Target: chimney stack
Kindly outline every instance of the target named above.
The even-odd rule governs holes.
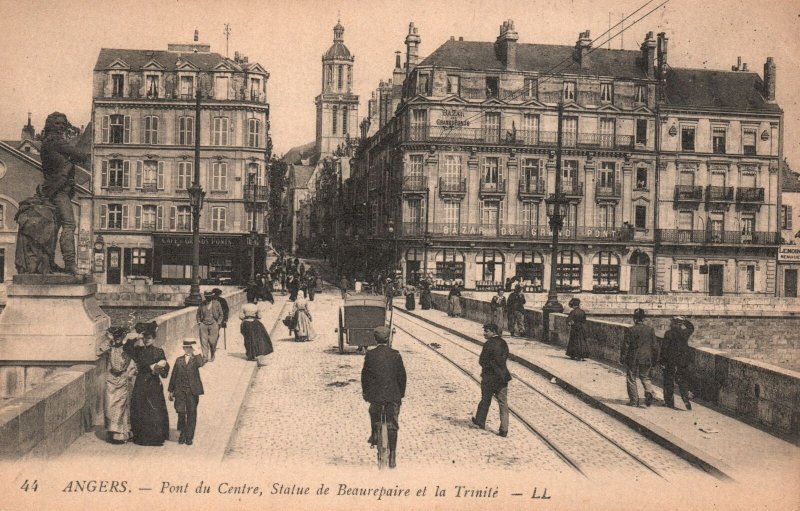
[[[646,34],[645,41],[642,43],[641,48],[643,62],[643,66],[645,67],[646,76],[649,78],[653,78],[655,74],[656,42],[653,36],[653,32],[651,31]]]
[[[591,49],[592,43],[589,30],[579,33],[579,37],[576,43],[576,58],[581,68],[587,67],[589,62],[588,53]]]
[[[415,27],[413,22],[409,22],[409,31],[405,41],[407,51],[406,60],[406,74],[409,74],[418,63],[419,58],[418,55],[419,46],[421,39],[418,33],[418,29]]]
[[[195,29],[194,34],[194,42],[198,42],[199,40],[199,30]]]
[[[764,66],[764,73],[763,77],[764,87],[764,96],[767,101],[772,102],[776,102],[776,66],[773,57],[768,57]]]
[[[665,32],[660,32],[657,37],[657,50],[658,70],[657,77],[663,81],[666,77],[667,57],[668,39]]]
[[[506,70],[516,70],[516,58],[517,42],[519,38],[518,34],[515,30],[513,20],[509,19],[500,26],[500,32],[494,46],[497,57],[504,65]]]
[[[32,124],[31,119],[31,112],[28,112],[28,120],[27,125],[23,126],[21,134],[21,140],[24,141],[26,140],[33,141],[35,137],[35,130]]]

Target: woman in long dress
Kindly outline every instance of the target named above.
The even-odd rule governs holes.
[[[415,290],[412,285],[407,285],[404,290],[405,296],[405,306],[406,310],[411,311],[415,310]]]
[[[249,301],[248,304],[244,305],[239,316],[241,321],[240,328],[240,332],[243,336],[247,360],[254,361],[258,356],[272,354],[273,349],[270,337],[260,320],[260,313],[255,301]]]
[[[576,298],[572,298],[568,305],[573,308],[568,317],[568,323],[570,327],[569,340],[566,351],[566,355],[574,360],[583,361],[588,355],[585,336],[585,330],[586,314],[580,307],[580,300]]]
[[[492,323],[497,326],[499,330],[499,334],[502,334],[505,322],[506,310],[506,298],[504,297],[502,288],[500,288],[492,299],[490,306],[492,318]]]
[[[296,327],[294,331],[295,335],[295,340],[298,342],[303,342],[313,340],[316,336],[315,332],[312,325],[312,318],[306,300],[302,298],[298,298],[294,303],[293,312]]]
[[[135,363],[138,371],[135,381],[131,398],[131,424],[134,443],[138,445],[160,446],[169,438],[169,419],[161,379],[167,377],[169,373],[169,367],[163,350],[154,345],[157,326],[155,322],[149,323],[137,323],[134,328],[138,334],[137,338],[129,339],[124,346],[125,351]]]
[[[421,289],[419,301],[422,310],[428,310],[431,308],[432,300],[430,288],[430,282],[426,279],[421,282]]]
[[[462,313],[461,300],[460,302],[461,293],[458,284],[455,284],[449,293],[448,298],[448,315],[452,317],[460,317]]]
[[[123,342],[128,331],[126,327],[112,327],[107,330],[106,336],[98,347],[98,355],[108,353],[108,372],[106,379],[104,398],[104,408],[105,426],[108,442],[114,444],[121,444],[130,440],[132,435],[131,430],[130,407],[131,382],[133,367],[130,356],[124,350]]]

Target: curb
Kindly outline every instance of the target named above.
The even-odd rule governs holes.
[[[694,447],[649,421],[629,415],[610,406],[585,392],[578,387],[566,381],[543,366],[535,364],[510,352],[509,359],[549,379],[555,379],[557,385],[593,407],[600,410],[685,460],[712,475],[722,480],[733,481],[730,468],[724,462],[700,449]],[[483,342],[469,335],[449,327],[437,323],[429,319],[401,308],[396,308],[401,312],[439,328],[470,342],[477,345],[482,346]]]

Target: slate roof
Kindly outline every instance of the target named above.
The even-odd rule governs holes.
[[[290,188],[307,188],[309,179],[310,179],[316,167],[312,165],[291,165],[291,171],[292,177],[290,183]]]
[[[289,164],[297,164],[303,159],[310,157],[313,153],[316,145],[315,140],[302,145],[293,147],[286,152],[282,158],[282,160]]]
[[[328,49],[324,55],[324,58],[336,58],[349,59],[351,58],[351,54],[349,50],[343,43],[339,42],[334,42],[332,46]]]
[[[676,107],[705,108],[740,110],[759,110],[779,113],[782,109],[776,104],[767,102],[762,94],[763,82],[758,74],[749,72],[741,72],[678,68],[669,68],[667,74],[667,80],[665,90],[666,105]]]
[[[612,76],[623,78],[646,78],[646,73],[641,61],[641,52],[631,50],[611,50],[603,48],[594,49],[588,57],[588,65],[583,69],[574,59],[575,50],[574,46],[517,43],[517,70],[545,73],[550,72],[557,66],[558,73],[587,75]],[[438,66],[480,71],[503,70],[504,66],[501,60],[496,56],[494,43],[453,40],[448,40],[421,62],[419,66]]]
[[[782,186],[781,188],[782,192],[800,192],[800,174],[795,172],[786,164],[781,165]]]
[[[210,71],[224,60],[236,70],[243,71],[242,67],[235,62],[217,53],[211,52],[207,53],[181,52],[158,50],[118,49],[102,48],[94,68],[95,72],[107,69],[115,60],[119,59],[125,62],[134,71],[140,70],[152,60],[164,67],[166,71],[176,71],[178,60],[188,61],[202,71]],[[250,68],[256,63],[249,63]]]

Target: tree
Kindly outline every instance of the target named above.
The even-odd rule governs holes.
[[[269,225],[269,229],[274,241],[278,240],[278,234],[284,232],[284,223],[283,198],[288,185],[288,165],[285,161],[279,160],[273,157],[270,161],[268,180],[270,189],[269,202],[268,201],[269,214],[268,219]]]

